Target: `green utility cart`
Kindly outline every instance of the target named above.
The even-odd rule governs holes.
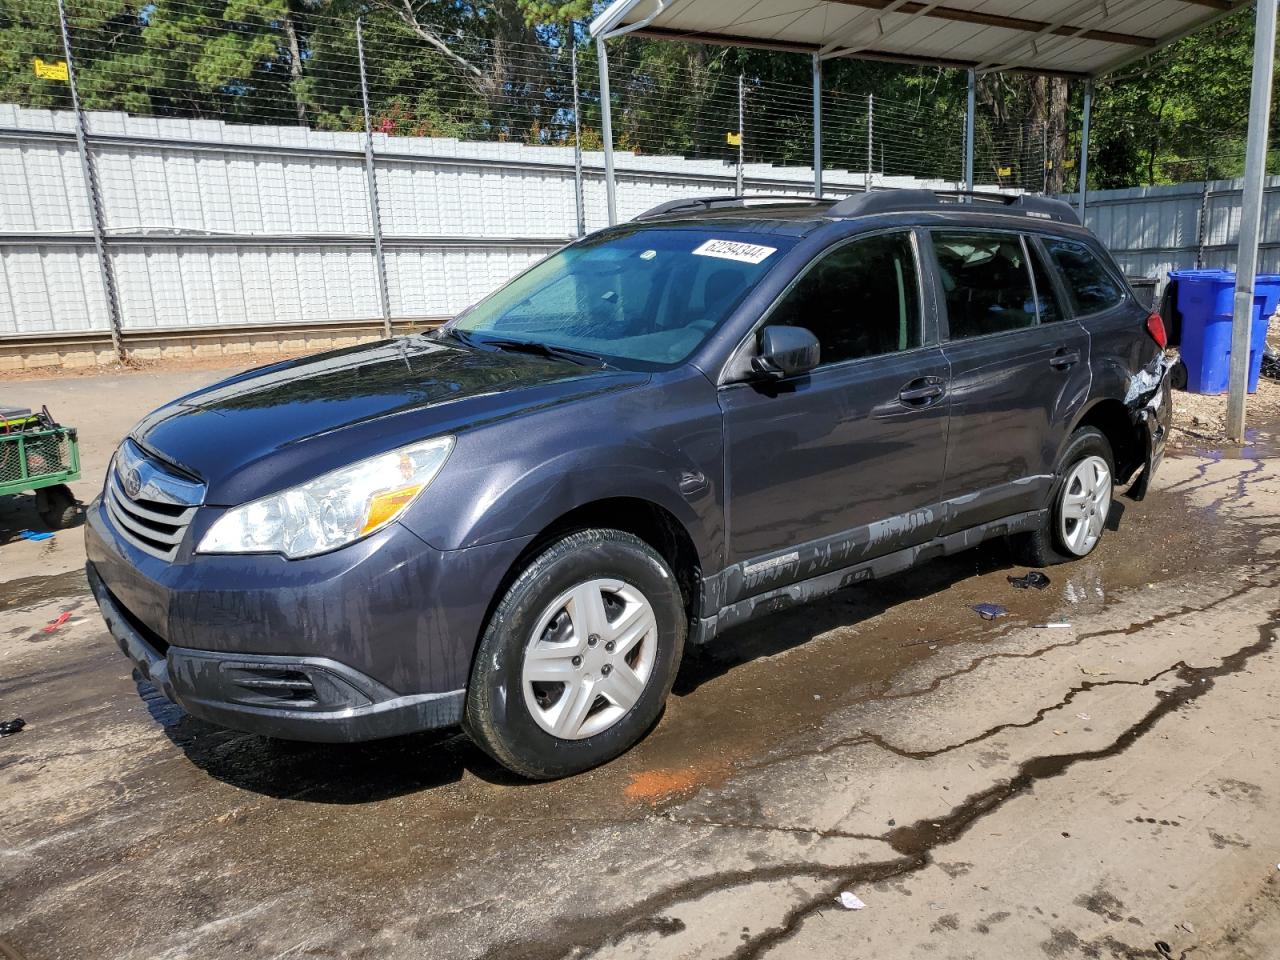
[[[0,405],[0,496],[35,492],[37,512],[48,527],[61,530],[73,523],[78,513],[78,504],[67,483],[80,478],[80,462],[76,429],[59,425],[50,415],[47,407],[34,414],[29,410]]]

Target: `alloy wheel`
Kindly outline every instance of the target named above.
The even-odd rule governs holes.
[[[657,652],[657,620],[651,604],[637,588],[618,579],[595,579],[571,586],[547,606],[538,620],[526,647],[522,669],[522,685],[525,703],[532,717],[545,732],[562,739],[579,740],[599,734],[616,724],[641,697],[652,674]]]
[[[1064,481],[1059,510],[1059,532],[1062,543],[1074,556],[1084,556],[1092,550],[1101,536],[1110,506],[1112,494],[1112,478],[1108,463],[1097,455],[1087,457],[1075,464]]]

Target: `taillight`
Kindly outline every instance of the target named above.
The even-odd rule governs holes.
[[[1164,324],[1160,314],[1153,312],[1148,317],[1146,321],[1146,328],[1148,333],[1155,341],[1162,350],[1166,348],[1168,340]]]

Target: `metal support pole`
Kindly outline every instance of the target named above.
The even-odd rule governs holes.
[[[821,107],[822,93],[822,62],[820,56],[815,52],[812,59],[813,119],[813,155],[814,177],[814,196],[821,199],[823,193],[822,168],[822,111]]]
[[[1277,0],[1258,0],[1255,17],[1255,37],[1246,158],[1238,248],[1230,361],[1227,431],[1229,437],[1238,441],[1243,440],[1255,282],[1261,226],[1261,215],[1265,184],[1267,146],[1274,66],[1277,19]]]
[[[571,24],[571,65],[574,123],[574,157],[575,203],[577,236],[584,236],[586,232],[585,209],[584,201],[580,111],[580,91],[578,77],[576,34],[576,25]]]
[[[1085,84],[1084,93],[1082,136],[1080,155],[1078,180],[1079,184],[1078,214],[1081,224],[1085,222],[1086,201],[1087,193],[1088,160],[1091,116],[1094,88],[1093,79],[1088,79]]]
[[[367,185],[375,250],[375,259],[384,332],[387,338],[391,338],[391,327],[389,293],[381,227],[373,149],[371,118],[363,43],[361,18],[356,18],[356,38],[364,122],[366,135],[365,150],[365,161]]]
[[[69,26],[63,0],[58,0],[58,11],[72,105],[76,120],[76,140],[89,206],[95,250],[99,265],[113,348],[119,362],[126,363],[128,358],[123,344],[122,321],[113,268],[107,247],[104,214],[95,163],[89,149],[86,120],[79,100]]]
[[[864,192],[870,192],[873,162],[874,94],[868,94],[867,136],[866,141],[867,154],[866,173],[864,180]]]
[[[738,79],[738,134],[736,176],[736,196],[740,197],[744,195],[743,173],[744,157],[745,121],[744,98],[744,78],[741,72]]]
[[[976,100],[976,69],[970,68],[967,72],[967,101],[965,125],[964,164],[964,189],[970,191],[974,190],[974,151]]]
[[[597,51],[600,81],[600,94],[603,144],[605,167],[605,179],[608,220],[609,225],[617,224],[616,183],[615,179],[611,117],[611,105],[607,54],[604,36],[597,38]]]

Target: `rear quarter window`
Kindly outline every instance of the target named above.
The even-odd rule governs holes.
[[[1083,243],[1061,239],[1046,238],[1043,242],[1051,260],[1061,274],[1075,314],[1081,316],[1097,313],[1111,308],[1123,302],[1125,295],[1123,288],[1093,251]]]

